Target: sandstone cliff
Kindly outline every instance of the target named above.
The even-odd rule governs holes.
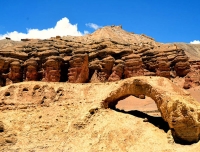
[[[172,78],[177,76],[184,77],[190,72],[190,65],[188,56],[184,49],[175,44],[162,44],[157,42],[153,39],[143,34],[140,35],[124,31],[121,26],[106,26],[94,32],[94,33],[83,36],[75,37],[71,36],[61,37],[58,36],[50,39],[40,40],[33,40],[18,42],[14,42],[11,40],[2,40],[0,43],[0,55],[5,62],[1,71],[3,73],[8,73],[11,62],[18,60],[22,66],[28,59],[35,59],[38,64],[38,70],[41,74],[44,71],[43,66],[50,56],[55,56],[63,59],[61,69],[56,69],[61,71],[61,81],[67,81],[68,77],[66,75],[70,59],[75,55],[80,54],[87,54],[89,62],[89,76],[86,80],[92,82],[91,78],[97,75],[96,77],[103,72],[106,78],[100,78],[104,81],[107,81],[112,72],[111,72],[114,65],[119,60],[123,60],[125,70],[122,74],[121,79],[127,78],[127,69],[130,74],[128,77],[137,75],[156,76],[162,76]],[[102,66],[107,64],[106,58],[113,58],[113,63],[108,67]],[[137,58],[129,58],[129,57],[136,54]],[[129,60],[125,61],[128,57]],[[41,80],[42,76],[38,79]]]

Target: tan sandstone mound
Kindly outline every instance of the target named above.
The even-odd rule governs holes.
[[[26,82],[13,84],[0,89],[1,99],[1,113],[0,117],[1,123],[1,137],[0,142],[2,151],[9,151],[22,150],[27,151],[32,149],[36,150],[77,151],[106,151],[130,151],[134,150],[138,151],[140,138],[152,138],[147,142],[153,142],[155,139],[154,145],[161,144],[160,139],[167,141],[167,136],[164,132],[160,134],[156,133],[159,129],[148,123],[143,122],[138,118],[134,118],[130,115],[118,113],[108,108],[116,105],[120,98],[125,96],[143,94],[150,96],[155,102],[163,118],[168,124],[171,130],[174,141],[182,143],[191,143],[199,141],[200,127],[199,119],[200,113],[200,104],[196,101],[186,92],[176,86],[167,79],[160,77],[134,77],[120,81],[105,83],[94,83],[80,84],[66,83]],[[175,145],[165,144],[165,148],[172,151]],[[141,129],[147,125],[152,127],[146,130]],[[140,124],[141,128],[135,127],[136,123]],[[156,148],[161,151],[161,146]],[[190,147],[195,149],[195,146]]]

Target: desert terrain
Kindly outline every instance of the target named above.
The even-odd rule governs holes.
[[[61,58],[62,63],[61,74],[59,82],[42,81],[43,75],[39,75],[38,81],[27,81],[24,76],[19,82],[6,85],[4,79],[0,91],[0,151],[37,151],[102,152],[114,151],[131,152],[138,152],[145,151],[152,152],[156,151],[167,152],[188,152],[199,151],[200,141],[199,143],[200,131],[199,119],[200,113],[200,86],[199,82],[200,78],[200,45],[196,45],[180,43],[164,44],[156,41],[152,38],[145,35],[136,34],[125,31],[119,26],[108,26],[100,29],[91,34],[83,36],[77,37],[68,36],[51,38],[46,40],[24,40],[16,42],[8,39],[0,40],[0,54],[4,63],[1,70],[2,75],[9,73],[9,67],[13,61],[18,61],[24,69],[26,61],[34,58],[38,65],[38,73],[47,70],[43,66],[49,57],[54,56]],[[83,78],[87,75],[87,79],[83,79],[79,79],[80,82],[70,82],[71,78],[66,69],[72,68],[71,60],[78,54],[88,54],[88,60],[87,65],[89,70],[87,74],[82,75]],[[124,67],[131,64],[136,74],[130,77],[123,74],[120,80],[112,81],[108,78],[106,79],[98,78],[98,72],[106,72],[102,70],[104,66],[112,72],[112,67],[117,67],[123,63]]]

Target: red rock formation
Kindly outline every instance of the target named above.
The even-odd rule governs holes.
[[[185,55],[185,54],[183,50],[178,50],[180,51],[174,59],[173,61],[174,65],[174,69],[176,72],[177,76],[183,77],[187,75],[190,71],[190,64],[188,60],[190,59]]]
[[[22,81],[22,66],[20,62],[18,61],[14,61],[10,63],[9,73],[6,75],[5,74],[6,80],[6,85],[9,85],[13,83],[17,83]]]
[[[2,75],[3,71],[4,63],[5,65],[5,60],[2,58],[0,58],[0,87],[4,86],[4,79]]]
[[[104,82],[108,81],[108,79],[112,71],[112,70],[114,63],[114,58],[111,56],[107,56],[109,57],[103,58],[102,60],[98,60],[97,63],[98,67],[97,71],[96,69],[91,79],[91,82]]]
[[[44,79],[43,77],[42,81],[49,82],[59,82],[60,80],[60,76],[62,60],[60,57],[51,57],[49,58],[48,58],[46,62],[43,65]]]
[[[77,37],[70,36],[62,37],[58,36],[50,39],[40,40],[38,39],[27,41],[16,42],[11,40],[5,41],[5,45],[0,45],[0,55],[5,59],[5,63],[3,69],[3,73],[7,73],[9,68],[9,64],[13,61],[18,60],[22,63],[31,58],[37,58],[38,68],[38,72],[42,71],[41,65],[45,63],[47,59],[51,56],[56,56],[62,58],[65,66],[60,69],[61,78],[59,80],[63,82],[68,80],[67,75],[67,71],[69,67],[69,61],[71,57],[75,54],[88,54],[88,62],[90,70],[89,73],[89,78],[86,79],[93,78],[90,80],[84,80],[84,82],[107,82],[111,73],[114,60],[124,60],[124,74],[122,78],[127,78],[133,76],[143,75],[148,76],[163,76],[169,78],[170,76],[169,72],[174,77],[179,76],[184,77],[190,70],[188,58],[183,50],[179,48],[176,44],[163,44],[156,42],[151,38],[143,34],[141,35],[130,33],[123,30],[121,26],[107,26],[97,30],[91,34],[83,36]],[[105,59],[109,56],[113,61],[105,63],[109,65],[104,65],[104,57]],[[161,54],[163,54],[161,59]]]
[[[112,69],[112,72],[108,79],[109,82],[112,82],[121,80],[123,75],[124,69],[124,62],[121,60],[116,60],[114,65]]]
[[[28,81],[37,81],[38,79],[38,65],[37,61],[33,59],[31,59],[27,60],[24,64],[25,68],[25,80]]]
[[[88,81],[89,74],[88,61],[88,55],[86,54],[75,54],[77,55],[73,55],[69,62],[70,66],[69,70],[68,71],[68,82],[75,83],[84,83]]]
[[[170,78],[170,62],[169,64],[167,56],[163,53],[161,53],[157,55],[157,62],[156,75],[158,76],[167,77],[165,78]]]
[[[135,54],[131,54],[131,55],[126,56],[121,59],[124,60],[125,64],[124,62],[124,78],[127,78],[135,76],[140,76],[144,75],[144,73],[143,64],[140,56]]]
[[[184,89],[188,89],[192,87],[195,87],[200,85],[200,62],[196,61],[197,62],[192,62],[191,65],[191,69],[189,73],[185,76],[185,81],[183,87]]]

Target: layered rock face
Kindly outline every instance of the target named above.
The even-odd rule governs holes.
[[[179,48],[174,44],[163,44],[155,42],[153,39],[145,35],[139,35],[127,32],[122,30],[121,26],[108,26],[98,30],[91,34],[84,36],[76,37],[68,36],[62,38],[58,36],[54,38],[42,40],[30,40],[14,43],[10,40],[6,41],[12,43],[6,46],[1,46],[0,53],[2,62],[1,69],[2,77],[1,75],[2,86],[12,83],[34,80],[40,81],[73,82],[100,82],[115,81],[108,78],[117,69],[120,71],[116,80],[128,78],[134,76],[140,76],[144,75],[155,76],[163,76],[168,78],[177,76],[184,77],[190,70],[190,65],[188,61],[189,59],[183,50]],[[18,74],[18,79],[16,75],[12,79],[7,77],[12,75],[12,69],[13,62],[18,62],[18,72],[15,64],[15,70]],[[81,73],[82,80],[75,80],[75,75],[79,75]],[[30,77],[31,69],[36,73],[31,75],[36,78],[27,78],[26,76]],[[34,65],[27,67],[31,59]],[[6,82],[6,78],[10,79],[10,83]],[[123,61],[118,65],[119,60]],[[80,71],[82,67],[84,70]],[[76,79],[81,79],[77,77]]]
[[[60,80],[60,75],[62,60],[63,59],[57,56],[51,56],[45,59],[47,60],[42,64],[43,69],[42,67],[42,72],[43,76],[42,81],[47,82],[59,82]]]
[[[140,76],[144,75],[143,69],[143,65],[140,55],[130,54],[130,55],[123,57],[122,60],[124,60],[125,64],[124,62],[124,78],[129,78],[135,76]]]
[[[183,77],[188,74],[190,70],[190,66],[189,59],[183,50],[177,47],[176,45],[172,44],[164,44],[162,45],[158,45],[153,48],[154,49],[147,50],[142,54],[145,67],[145,69],[146,69],[152,73],[149,74],[148,72],[146,75],[155,75],[167,77],[167,78],[179,76],[179,77]],[[169,74],[172,73],[174,74]]]
[[[70,66],[68,74],[68,82],[75,83],[84,83],[88,81],[89,74],[88,61],[88,55],[86,54],[77,54],[75,55],[71,58],[69,62]]]
[[[111,56],[107,56],[109,57],[103,58],[104,59],[97,61],[96,59],[95,62],[96,63],[98,67],[96,68],[93,69],[95,70],[93,76],[92,74],[91,82],[104,82],[108,81],[108,79],[111,74],[112,69],[114,64],[114,58]]]
[[[194,61],[189,63],[192,65],[190,65],[191,69],[190,67],[190,72],[185,76],[185,80],[183,88],[186,89],[190,89],[188,88],[199,86],[200,84],[200,61]]]
[[[121,80],[124,72],[124,64],[123,60],[116,60],[114,66],[113,64],[112,72],[108,79],[109,82],[112,82]]]
[[[170,78],[170,63],[168,61],[168,57],[164,55],[166,54],[162,53],[159,53],[161,54],[157,55],[157,62],[156,75],[159,76],[163,77]]]
[[[173,62],[174,62],[175,66],[174,64],[174,70],[175,70],[177,75],[179,76],[183,76],[182,77],[186,75],[186,74],[190,72],[190,65],[188,61],[188,57],[187,57],[183,54],[181,54],[177,56],[176,57]]]

